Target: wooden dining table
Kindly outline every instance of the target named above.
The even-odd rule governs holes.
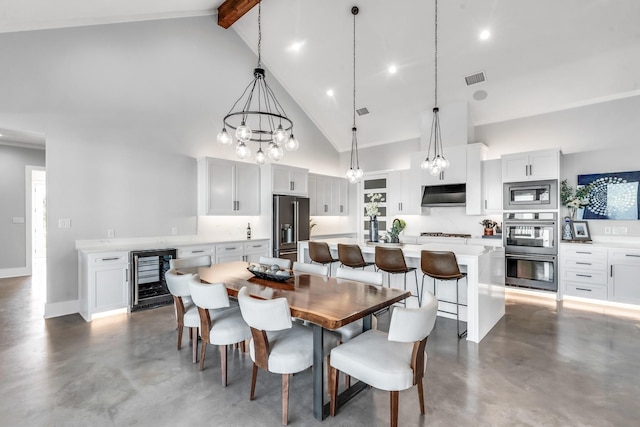
[[[180,269],[180,273],[198,273],[202,282],[209,283],[224,283],[230,296],[236,297],[240,289],[246,286],[252,297],[262,299],[287,298],[292,316],[309,322],[313,329],[313,414],[316,419],[322,420],[329,414],[329,403],[325,403],[323,337],[325,330],[334,330],[359,319],[363,319],[363,330],[371,329],[371,315],[410,296],[410,292],[397,289],[376,286],[353,281],[306,274],[297,274],[282,282],[255,277],[247,268],[251,263],[241,261],[237,261],[204,267]],[[338,398],[338,404],[344,403],[366,386],[359,381],[343,392]]]

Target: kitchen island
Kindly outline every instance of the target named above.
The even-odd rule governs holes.
[[[460,307],[460,319],[468,322],[467,340],[478,343],[505,314],[504,262],[504,249],[499,247],[431,243],[422,245],[404,244],[402,248],[408,266],[417,268],[418,288],[422,280],[422,273],[420,269],[421,250],[444,251],[451,251],[455,253],[461,270],[467,273],[467,280],[460,280],[461,288],[466,285],[466,292],[460,292],[460,303],[466,303],[468,307]],[[327,243],[333,255],[337,259],[337,243],[359,244],[366,261],[374,261],[375,246],[370,243],[364,243],[355,239],[322,239]],[[455,300],[455,286],[440,284],[438,288],[440,299]],[[308,241],[301,241],[298,246],[298,262],[310,262],[308,251]],[[390,286],[396,288],[403,288],[402,275],[392,275]],[[407,289],[416,294],[413,274],[407,274]],[[433,280],[427,277],[424,282],[424,290],[433,292]],[[439,308],[450,312],[455,310],[455,305],[440,302]],[[407,298],[407,307],[417,307],[417,298]],[[453,317],[449,314],[439,311],[438,316]],[[385,274],[385,286],[389,285]]]

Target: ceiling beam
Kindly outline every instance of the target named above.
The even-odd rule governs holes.
[[[258,4],[260,0],[227,0],[218,7],[218,25],[226,29],[228,28],[256,5]]]

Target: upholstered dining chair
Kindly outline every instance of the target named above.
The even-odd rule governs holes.
[[[407,273],[414,272],[416,289],[416,294],[418,301],[418,306],[421,306],[421,295],[418,286],[416,267],[407,267],[403,252],[401,248],[375,246],[375,262],[377,269],[387,272],[389,284],[390,287],[391,274],[403,274],[404,278],[404,290],[407,290]],[[403,303],[406,307],[406,302]]]
[[[433,278],[433,292],[438,298],[437,283],[442,281],[447,282],[455,280],[455,301],[443,299],[439,299],[439,301],[455,305],[456,312],[441,310],[440,311],[450,314],[456,315],[456,325],[458,338],[464,337],[468,330],[460,331],[460,306],[467,306],[461,303],[459,297],[459,280],[467,277],[466,273],[461,272],[455,254],[449,251],[433,251],[421,250],[421,269],[423,273],[421,288],[424,288],[424,280],[426,276]]]
[[[331,264],[340,260],[333,258],[328,245],[326,242],[309,241],[308,244],[309,253],[309,257],[311,260],[313,262],[324,265],[329,265],[329,276],[331,276]]]
[[[168,288],[173,297],[177,324],[178,337],[177,348],[179,351],[182,345],[183,331],[185,327],[189,328],[189,336],[192,342],[192,362],[197,363],[198,330],[200,323],[197,306],[192,302],[189,284],[191,279],[199,276],[191,274],[177,274],[175,269],[170,269],[165,274],[165,279]]]
[[[346,266],[352,268],[360,268],[364,269],[369,266],[375,265],[375,262],[369,262],[365,261],[360,248],[358,244],[344,244],[338,243],[337,247],[338,253],[338,258],[342,266]]]
[[[251,337],[250,329],[243,319],[239,307],[230,305],[226,288],[223,283],[211,284],[200,283],[199,277],[195,276],[189,281],[189,285],[193,301],[198,308],[200,323],[200,335],[202,339],[199,368],[203,371],[207,344],[218,345],[220,350],[221,362],[221,374],[223,387],[227,385],[227,346],[233,344],[240,343],[241,350],[244,351],[244,341]]]
[[[434,326],[437,313],[437,299],[429,291],[424,295],[423,307],[415,309],[397,307],[393,310],[388,334],[377,330],[370,330],[333,349],[330,354],[329,385],[331,399],[330,414],[335,417],[339,376],[340,371],[360,380],[373,387],[390,392],[390,425],[394,427],[398,425],[398,408],[399,392],[415,385],[417,386],[420,411],[424,416],[424,397],[423,380],[426,364],[426,348],[427,340]]]
[[[201,255],[199,256],[183,258],[170,259],[169,261],[170,269],[190,268],[195,267],[208,267],[212,265],[212,260],[210,255]]]
[[[382,286],[383,280],[383,275],[379,272],[358,270],[340,267],[336,271],[336,278],[339,279],[354,281],[370,284],[377,286]],[[363,332],[363,321],[358,319],[357,321],[347,324],[331,332],[337,336],[340,342],[346,342]],[[375,327],[375,323],[377,323],[374,316],[373,322]]]
[[[261,256],[259,259],[259,263],[261,264],[268,265],[278,265],[281,269],[290,270],[291,268],[291,260],[287,259]]]
[[[254,399],[258,368],[274,373],[282,375],[282,425],[288,425],[288,407],[289,383],[290,375],[308,369],[313,363],[313,333],[311,329],[292,321],[288,301],[284,298],[279,298],[268,300],[259,300],[251,297],[247,288],[243,287],[237,294],[242,315],[251,329],[250,354],[253,364],[250,399]],[[325,338],[325,345],[331,345],[330,340]]]
[[[295,261],[292,270],[294,274],[298,273],[302,273],[311,274],[319,276],[328,277],[329,270],[327,266],[315,264],[306,263],[302,263]]]

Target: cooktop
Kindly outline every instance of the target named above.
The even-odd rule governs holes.
[[[424,232],[420,233],[421,236],[430,237],[450,237],[467,238],[471,238],[471,234],[454,233],[434,232]]]

